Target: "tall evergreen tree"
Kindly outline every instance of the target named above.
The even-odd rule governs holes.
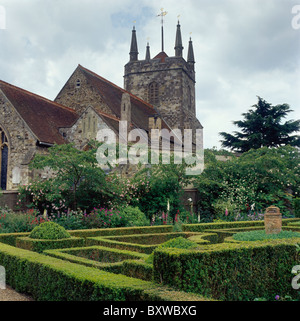
[[[276,147],[288,145],[300,147],[300,135],[291,135],[300,130],[300,120],[290,120],[283,123],[282,119],[286,117],[289,113],[293,111],[288,104],[284,104],[273,106],[260,97],[258,97],[258,103],[252,106],[255,109],[251,109],[241,115],[245,118],[242,120],[232,122],[242,130],[240,132],[236,131],[232,134],[224,132],[218,133],[224,138],[221,142],[223,147],[230,149],[237,152],[245,152],[251,149],[257,149],[263,147]]]

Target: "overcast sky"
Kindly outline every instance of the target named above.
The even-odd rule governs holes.
[[[160,19],[157,15],[163,7],[168,13],[165,18],[165,52],[170,56],[174,56],[175,34],[178,14],[180,19],[185,59],[187,54],[188,41],[191,34],[194,46],[196,77],[196,100],[197,116],[204,127],[204,148],[221,147],[219,131],[231,132],[237,129],[231,122],[242,118],[241,114],[257,102],[257,95],[274,104],[288,103],[294,111],[287,119],[300,119],[300,29],[293,28],[292,19],[300,24],[300,17],[292,13],[292,9],[300,0],[137,0],[0,0],[0,72],[0,79],[53,100],[75,69],[80,64],[123,88],[124,65],[128,62],[132,27],[135,20],[140,55],[139,59],[144,59],[147,39],[149,39],[152,58],[161,51]],[[2,25],[5,17],[5,29],[1,29]]]

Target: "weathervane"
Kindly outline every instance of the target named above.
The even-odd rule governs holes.
[[[161,8],[161,13],[156,16],[160,16],[161,17],[162,31],[162,52],[164,52],[164,33],[163,26],[164,20],[164,16],[166,16],[167,12],[163,10],[165,9],[163,8]]]

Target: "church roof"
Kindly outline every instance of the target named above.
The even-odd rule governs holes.
[[[18,113],[28,126],[39,142],[50,144],[61,144],[66,142],[59,132],[59,128],[64,127],[71,127],[78,117],[76,112],[70,108],[64,106],[40,96],[0,80],[0,88],[6,97],[14,107]]]
[[[112,111],[120,120],[121,116],[121,102],[123,93],[127,93],[130,95],[131,107],[131,120],[134,127],[143,129],[148,131],[149,117],[158,115],[158,113],[154,107],[150,104],[146,102],[138,97],[112,83],[104,78],[89,70],[80,65],[77,67],[83,72],[87,79],[90,84],[95,88]],[[162,118],[162,128],[169,128]]]
[[[160,62],[165,62],[165,58],[166,58],[169,56],[164,52],[163,51],[161,52],[154,57],[153,59],[159,59],[162,61]]]

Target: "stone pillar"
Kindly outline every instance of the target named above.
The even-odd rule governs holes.
[[[277,234],[281,232],[282,224],[282,216],[279,208],[274,206],[271,206],[267,208],[265,212],[264,219],[265,230],[266,234]]]

